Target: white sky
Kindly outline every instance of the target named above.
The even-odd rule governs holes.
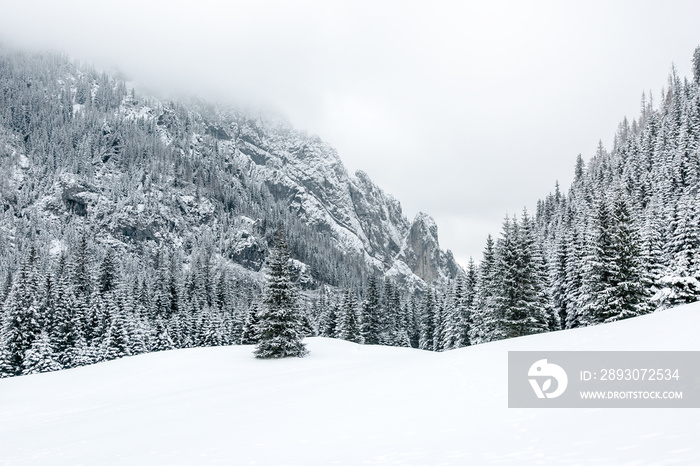
[[[436,217],[442,247],[452,249],[460,263],[466,264],[470,255],[479,260],[487,233],[498,235],[505,213],[534,212],[536,201],[552,190],[557,179],[566,190],[571,181],[576,154],[591,158],[600,138],[608,149],[621,118],[637,116],[642,91],[658,96],[674,62],[681,76],[690,76],[690,62],[694,48],[700,44],[700,2],[694,1],[436,1],[288,1],[144,0],[100,1],[0,0],[0,38],[11,44],[56,49],[106,69],[118,70],[145,90],[172,95],[188,93],[219,101],[252,101],[275,107],[299,128],[317,134],[335,146],[349,170],[364,169],[379,186],[399,199],[409,219],[422,210]]]

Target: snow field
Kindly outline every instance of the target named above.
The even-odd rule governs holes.
[[[507,409],[507,351],[512,350],[700,350],[700,303],[615,323],[508,340],[443,353],[356,344],[325,338],[306,339],[310,354],[304,359],[255,360],[250,346],[201,348],[152,353],[58,372],[0,380],[0,465],[158,464],[309,465],[409,464],[421,465],[510,464],[700,464],[700,417],[694,409]]]

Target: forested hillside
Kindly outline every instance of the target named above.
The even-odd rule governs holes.
[[[576,162],[573,182],[567,194],[562,193],[557,185],[556,191],[538,203],[534,220],[524,213],[521,219],[506,217],[500,238],[494,243],[489,237],[480,268],[479,296],[475,317],[479,322],[476,339],[484,341],[561,328],[571,328],[625,319],[677,304],[695,301],[700,293],[700,202],[698,190],[700,179],[700,51],[698,47],[693,56],[694,80],[680,79],[674,68],[657,101],[643,95],[640,115],[630,122],[626,118],[618,127],[612,149],[607,152],[601,143],[595,155],[586,165],[580,155]]]

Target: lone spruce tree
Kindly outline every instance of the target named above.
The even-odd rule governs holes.
[[[303,316],[302,311],[298,306],[297,291],[292,279],[289,267],[290,255],[282,226],[279,225],[274,244],[269,259],[269,274],[267,278],[267,287],[263,306],[258,315],[258,341],[255,352],[256,358],[279,358],[292,356],[301,357],[307,354],[306,346],[302,343],[303,335]]]

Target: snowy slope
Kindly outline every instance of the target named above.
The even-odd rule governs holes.
[[[308,339],[310,355],[304,359],[262,361],[253,359],[250,347],[201,348],[149,354],[60,372],[0,380],[0,465],[120,464],[256,464],[260,465],[395,464],[700,464],[700,417],[694,409],[507,409],[507,350],[700,350],[700,303],[613,324],[528,337],[442,353],[397,348],[361,346],[342,341],[318,338]]]

